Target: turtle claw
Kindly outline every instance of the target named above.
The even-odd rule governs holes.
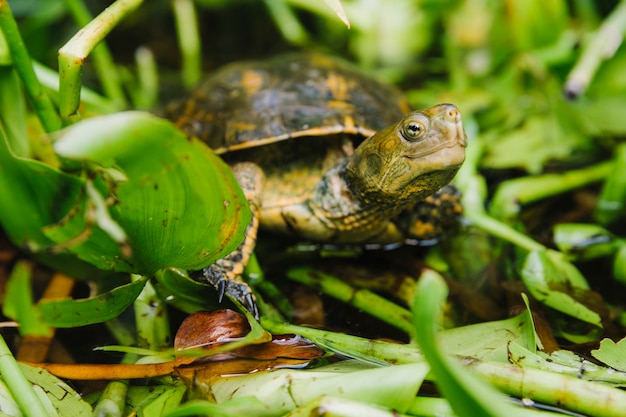
[[[226,279],[222,279],[215,283],[214,285],[218,293],[218,302],[221,303],[226,292],[227,285],[227,281]]]
[[[245,297],[245,301],[243,304],[247,310],[251,312],[256,320],[259,320],[259,313],[257,305],[252,294],[253,293],[248,293]]]
[[[255,319],[259,320],[259,312],[252,289],[247,284],[236,277],[232,278],[217,268],[210,266],[192,275],[193,279],[210,284],[216,289],[218,296],[218,302],[221,303],[225,295],[231,299],[235,300],[253,315]]]

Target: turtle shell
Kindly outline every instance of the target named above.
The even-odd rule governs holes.
[[[348,63],[339,59],[315,54],[292,54],[256,62],[239,62],[228,65],[219,70],[198,87],[186,101],[177,103],[168,109],[169,116],[187,135],[199,137],[218,153],[248,148],[296,137],[336,135],[342,133],[367,137],[397,120],[410,111],[408,104],[402,94],[396,89],[362,73]]]

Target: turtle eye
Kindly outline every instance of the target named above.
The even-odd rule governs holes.
[[[426,129],[422,123],[415,121],[412,121],[405,123],[402,129],[402,134],[404,138],[410,141],[416,141],[420,139],[423,135]]]

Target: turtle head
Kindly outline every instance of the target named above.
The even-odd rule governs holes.
[[[422,199],[438,190],[452,179],[464,161],[467,138],[462,125],[460,113],[456,106],[449,104],[441,104],[425,110],[410,113],[397,123],[381,130],[361,143],[348,163],[346,173],[348,182],[352,185],[359,198],[378,202],[387,201],[397,204],[414,202]]]

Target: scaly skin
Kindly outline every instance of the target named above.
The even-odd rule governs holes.
[[[397,224],[393,221],[410,206],[423,201],[449,183],[464,161],[467,140],[458,109],[451,104],[442,104],[420,112],[413,112],[398,122],[367,139],[347,158],[328,170],[314,190],[311,198],[296,204],[278,207],[280,219],[284,220],[284,231],[312,240],[335,243],[373,243],[386,244],[402,242],[415,237],[415,233],[427,232],[419,217],[413,218],[409,214],[401,217],[408,225]],[[258,313],[252,292],[240,277],[254,247],[263,203],[261,198],[263,175],[261,168],[252,163],[237,163],[232,168],[248,200],[253,213],[253,219],[246,232],[246,239],[237,250],[202,271],[201,277],[217,288],[221,298],[225,293],[239,301],[258,317]],[[445,203],[445,196],[455,194],[448,191],[442,199]]]
[[[311,198],[299,203],[262,210],[263,217],[283,221],[282,231],[315,241],[337,243],[398,243],[412,236],[399,229],[393,221],[395,217],[409,206],[423,200],[450,182],[464,161],[467,140],[458,109],[451,104],[442,104],[420,112],[413,112],[395,124],[381,131],[362,142],[352,155],[327,171],[315,189]],[[422,130],[415,138],[406,139],[406,129],[416,123]],[[280,230],[280,225],[273,224],[273,230]]]

